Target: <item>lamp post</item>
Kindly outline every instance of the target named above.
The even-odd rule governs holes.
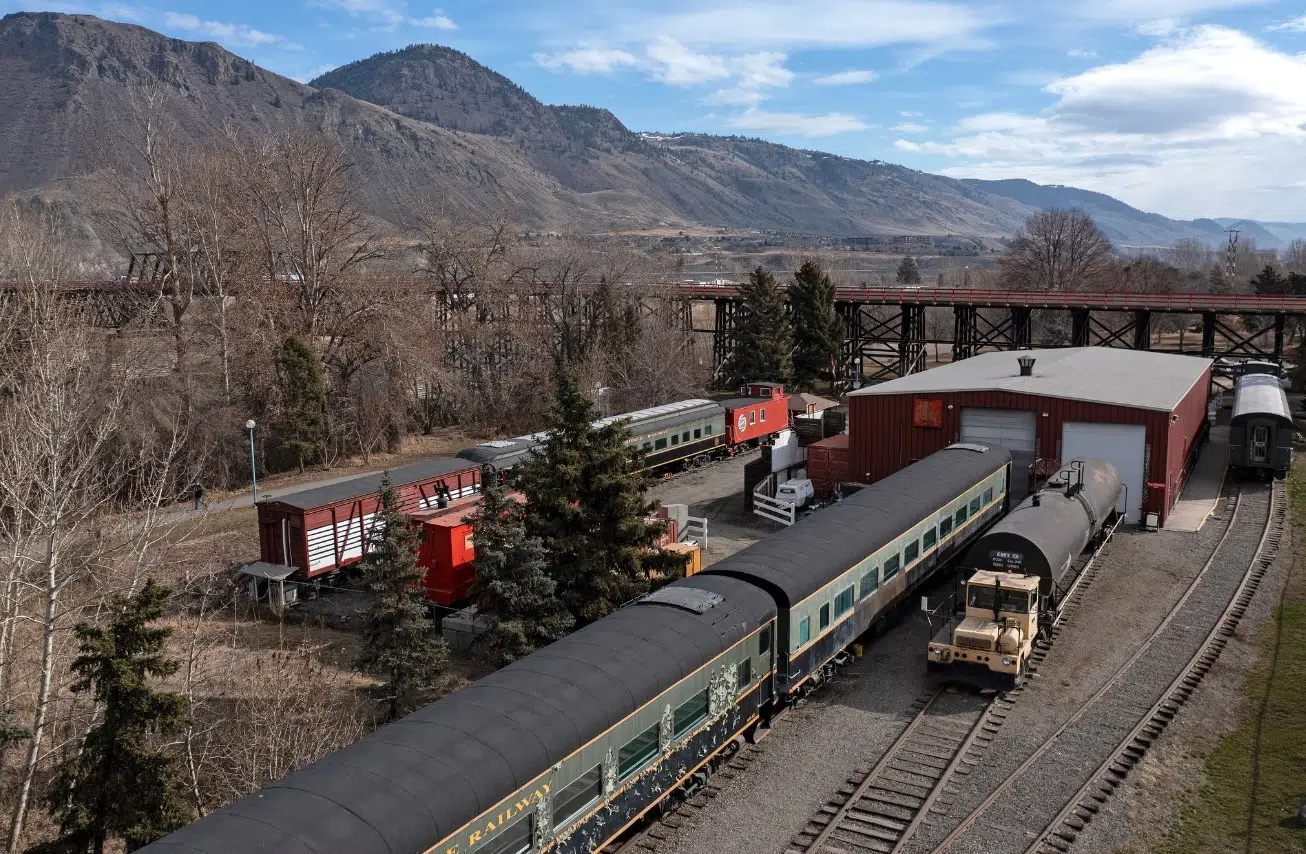
[[[248,419],[245,425],[249,433],[249,441],[252,479],[253,485],[253,505],[257,507],[257,475],[255,457],[254,434],[256,423],[254,419]]]

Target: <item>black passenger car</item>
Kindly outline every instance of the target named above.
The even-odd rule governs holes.
[[[1229,423],[1230,465],[1239,474],[1250,476],[1285,478],[1291,469],[1294,424],[1287,397],[1277,377],[1270,374],[1248,374],[1237,379],[1232,415]]]

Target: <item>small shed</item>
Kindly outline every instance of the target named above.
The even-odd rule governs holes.
[[[809,393],[803,392],[788,395],[788,409],[791,415],[814,415],[838,406],[838,402]]]
[[[1122,508],[1130,521],[1138,522],[1143,512],[1155,512],[1163,522],[1180,491],[1209,425],[1206,418],[1212,360],[1199,357],[1100,347],[986,353],[849,393],[849,428],[853,479],[872,483],[956,441],[1003,445],[1013,454],[1012,498],[1021,499],[1029,488],[1034,471],[1053,472],[1060,462],[1091,455],[1114,463],[1127,489]]]

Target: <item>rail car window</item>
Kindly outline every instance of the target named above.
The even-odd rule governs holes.
[[[811,637],[810,622],[810,617],[806,617],[800,623],[798,635],[798,645],[801,646],[809,642]]]
[[[763,422],[767,421],[766,420],[766,414],[767,414],[765,409],[762,409],[760,415],[760,420]]]
[[[659,749],[659,739],[660,723],[652,726],[627,743],[621,748],[619,756],[619,777],[625,778],[637,771],[656,755]]]
[[[941,520],[939,524],[939,536],[946,536],[951,532],[953,523],[950,516]]]
[[[569,825],[602,795],[602,765],[597,765],[560,791],[554,799],[554,812],[557,817],[554,822],[554,827],[560,829]]]
[[[830,620],[830,605],[827,601],[820,609],[820,629],[823,630],[828,627]]]
[[[769,652],[771,648],[771,628],[769,625],[763,628],[759,636],[759,654],[765,654]]]
[[[710,437],[713,433],[713,428],[711,424],[704,425],[704,434]]]
[[[1008,612],[1023,613],[1029,611],[1029,601],[1028,594],[1024,591],[1002,588],[999,610]],[[969,607],[990,610],[994,608],[997,589],[992,587],[972,585],[967,588],[967,599]]]
[[[863,574],[860,580],[860,598],[865,598],[875,591],[878,587],[879,579],[879,569],[873,569]]]
[[[642,450],[646,452],[652,449],[653,446],[651,442],[644,442],[642,446]]]
[[[841,616],[852,609],[855,599],[855,591],[853,586],[849,586],[838,594],[835,600],[835,618]]]
[[[894,555],[885,561],[883,569],[883,580],[886,582],[896,576],[900,568],[900,559],[899,555]]]
[[[967,510],[965,506],[963,506],[957,510],[955,514],[955,523],[958,528],[967,520]]]
[[[681,438],[683,442],[688,442],[690,439],[690,431],[684,431]]]
[[[693,430],[695,440],[696,439],[700,439],[702,436],[702,432],[701,428],[695,428],[694,432]]]
[[[977,496],[970,501],[970,511],[971,515],[977,514],[980,510],[982,502],[980,496]]]
[[[704,689],[680,705],[674,712],[674,737],[679,738],[708,716],[709,705],[708,689]]]
[[[659,450],[667,448],[667,439],[664,437],[656,440],[655,444],[655,448]]]
[[[679,444],[679,436],[673,433],[670,438],[672,447]]]
[[[756,424],[756,411],[754,411],[749,413],[749,421],[750,425]]]
[[[748,687],[752,684],[752,678],[751,659],[746,659],[738,663],[737,668],[737,685],[741,690]]]
[[[905,565],[910,565],[915,562],[919,555],[919,545],[918,541],[913,541],[904,548],[903,561]]]
[[[937,539],[935,528],[931,527],[924,534],[922,540],[923,548],[928,549],[932,548],[936,545]]]
[[[985,504],[990,503],[993,499],[994,491],[992,487],[985,489],[983,498]]]
[[[485,845],[478,849],[478,854],[522,854],[531,850],[533,838],[534,815],[528,815],[515,822],[492,839]]]

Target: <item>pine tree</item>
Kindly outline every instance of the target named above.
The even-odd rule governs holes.
[[[550,574],[556,583],[558,596],[579,625],[592,622],[659,584],[683,573],[684,557],[650,548],[665,526],[648,518],[657,506],[643,497],[648,478],[639,471],[643,453],[628,444],[629,432],[621,422],[595,428],[593,404],[581,391],[579,380],[571,370],[558,367],[555,404],[549,412],[548,435],[538,456],[519,468],[517,481],[527,496],[526,533],[540,539],[548,555]]]
[[[279,358],[279,369],[283,405],[280,429],[281,440],[302,472],[306,464],[321,458],[325,452],[325,419],[326,403],[324,375],[320,362],[309,346],[296,335],[291,335],[283,343]]]
[[[71,756],[58,766],[47,804],[60,823],[60,836],[52,843],[33,850],[44,852],[103,852],[108,839],[123,839],[128,851],[142,847],[185,823],[189,819],[176,760],[158,746],[158,741],[178,734],[187,724],[184,700],[179,694],[155,691],[148,681],[176,673],[178,663],[165,657],[164,648],[171,631],[149,626],[166,614],[167,590],[150,580],[133,597],[117,596],[112,600],[107,628],[78,624],[75,629],[81,649],[71,668],[78,678],[71,688],[75,692],[91,691],[103,714],[101,722],[89,731],[80,753]]]
[[[908,255],[903,257],[896,274],[896,282],[900,285],[915,285],[920,284],[922,280],[918,264],[912,256]]]
[[[1222,269],[1217,265],[1212,265],[1208,272],[1207,277],[1209,292],[1213,294],[1222,294],[1229,293],[1231,289]]]
[[[1252,278],[1250,283],[1256,293],[1263,295],[1278,295],[1288,293],[1289,289],[1289,281],[1277,269],[1270,265],[1266,265],[1256,276]]]
[[[399,496],[387,471],[383,476],[378,508],[374,516],[361,566],[365,587],[375,597],[363,623],[363,644],[356,663],[359,670],[384,680],[383,722],[389,722],[416,709],[430,700],[444,684],[448,660],[448,648],[429,616],[420,584],[424,574],[417,565],[418,529],[402,511]]]
[[[794,381],[801,387],[809,387],[819,379],[828,379],[833,390],[845,326],[835,311],[835,287],[830,279],[815,262],[805,261],[795,275],[789,293],[793,314],[793,365]]]
[[[793,338],[784,295],[772,274],[759,266],[750,274],[749,281],[740,288],[742,301],[736,317],[732,352],[724,371],[728,384],[735,386],[758,380],[788,382],[792,371]]]
[[[482,472],[483,493],[480,507],[471,521],[475,555],[476,580],[472,592],[480,614],[490,617],[495,623],[483,642],[496,663],[502,665],[522,657],[566,634],[574,624],[574,619],[557,597],[556,583],[549,573],[548,555],[540,538],[526,535],[524,507],[521,503],[509,497],[490,469]]]

